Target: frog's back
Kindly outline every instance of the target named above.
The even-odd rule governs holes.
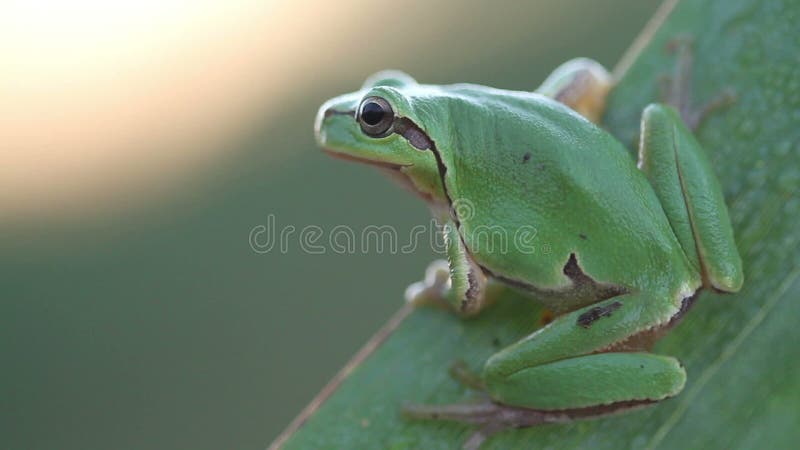
[[[455,127],[439,145],[450,145],[450,151],[440,150],[448,168],[445,178],[451,199],[462,204],[461,213],[470,217],[459,217],[462,233],[476,261],[489,271],[506,274],[511,278],[539,288],[562,288],[570,283],[563,269],[573,255],[581,270],[597,281],[628,287],[646,284],[641,274],[660,274],[662,267],[674,267],[676,272],[662,276],[687,279],[689,267],[654,191],[627,151],[614,137],[561,104],[538,94],[493,90],[462,85],[451,87],[453,97],[448,108],[449,122]],[[628,274],[619,280],[619,272]],[[505,238],[497,233],[501,227]]]

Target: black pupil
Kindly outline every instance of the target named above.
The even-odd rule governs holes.
[[[375,102],[368,102],[363,106],[361,115],[364,122],[368,125],[374,126],[381,122],[385,114],[385,112],[381,105]]]

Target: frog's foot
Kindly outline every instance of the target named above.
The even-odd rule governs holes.
[[[465,362],[461,360],[457,360],[449,367],[449,375],[461,384],[470,389],[483,392],[486,392],[486,387],[481,376],[469,369]]]
[[[447,299],[448,292],[451,287],[450,275],[448,263],[443,260],[436,260],[430,264],[426,270],[424,280],[409,285],[405,292],[405,300],[415,306],[426,306],[431,305],[450,309],[451,307]]]
[[[403,407],[402,413],[407,419],[426,420],[443,420],[470,424],[479,426],[478,430],[473,433],[461,447],[465,450],[477,450],[486,439],[496,432],[511,428],[519,428],[548,423],[561,423],[568,422],[572,419],[566,414],[558,412],[554,413],[510,407],[493,402],[489,400],[485,400],[475,403],[469,403],[442,405],[407,405]]]
[[[406,300],[416,306],[425,305],[433,305],[447,308],[462,317],[470,317],[475,315],[491,303],[491,299],[487,297],[486,292],[487,278],[480,268],[470,257],[457,233],[455,225],[449,225],[444,227],[447,245],[449,262],[441,260],[435,261],[428,266],[424,280],[413,284],[408,287],[405,294]]]
[[[409,419],[418,420],[440,420],[470,424],[479,426],[478,430],[466,441],[462,448],[466,450],[477,450],[486,438],[497,432],[514,428],[521,428],[545,424],[567,423],[575,420],[594,418],[642,407],[652,403],[651,401],[630,401],[592,407],[567,410],[547,411],[515,407],[502,404],[489,400],[484,400],[479,402],[442,405],[405,405],[402,409],[403,416]]]
[[[696,130],[703,121],[712,113],[717,110],[722,109],[734,103],[736,98],[735,93],[730,89],[726,89],[700,107],[695,107],[692,102],[691,70],[693,64],[692,37],[685,35],[681,35],[669,41],[667,45],[667,51],[676,55],[675,69],[671,75],[664,75],[659,79],[662,100],[678,110],[682,119],[691,130]]]

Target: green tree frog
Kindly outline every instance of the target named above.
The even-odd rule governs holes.
[[[581,58],[564,64],[534,92],[519,92],[469,84],[425,85],[400,72],[381,72],[368,79],[360,90],[328,100],[319,110],[315,126],[317,143],[332,155],[377,166],[398,179],[428,203],[443,226],[448,262],[432,264],[426,281],[411,286],[407,294],[413,302],[445,301],[462,315],[472,315],[488,304],[487,285],[498,283],[528,292],[556,315],[550,324],[489,357],[480,376],[461,376],[489,394],[487,403],[408,407],[407,413],[418,418],[455,420],[483,425],[486,431],[602,415],[663,400],[681,392],[687,375],[677,358],[649,352],[651,343],[680,319],[702,288],[735,293],[743,284],[743,272],[722,192],[710,163],[690,129],[700,118],[684,105],[651,104],[643,111],[637,164],[623,145],[597,125],[611,81],[608,73],[596,62]],[[540,247],[520,248],[512,238],[522,230],[533,230]],[[678,98],[686,98],[681,89],[689,84],[678,75],[673,80]]]

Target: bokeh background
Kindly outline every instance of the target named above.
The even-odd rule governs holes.
[[[365,340],[401,305],[404,287],[418,278],[435,253],[424,246],[412,254],[305,254],[294,239],[288,252],[255,253],[249,245],[249,233],[274,213],[277,227],[317,225],[326,230],[341,224],[360,230],[369,225],[394,225],[402,237],[430,220],[425,206],[372,169],[329,158],[315,147],[311,125],[317,108],[326,98],[357,89],[367,75],[384,68],[401,68],[426,83],[472,82],[520,90],[534,89],[555,66],[573,56],[590,56],[612,67],[657,7],[657,0],[585,0],[382,2],[361,0],[224,2],[153,0],[131,2],[11,0],[0,4],[0,428],[0,448],[119,449],[264,449]]]

